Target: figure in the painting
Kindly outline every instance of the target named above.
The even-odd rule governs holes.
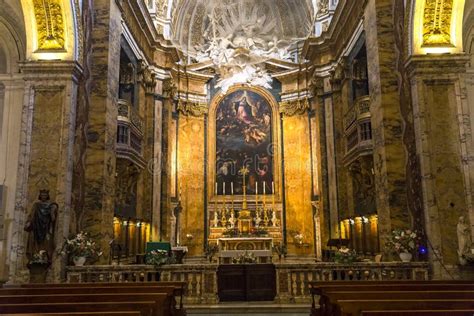
[[[252,109],[250,104],[248,103],[246,94],[244,95],[240,101],[236,103],[236,113],[237,119],[247,124],[253,123],[252,122],[252,118],[253,120],[252,113]]]
[[[30,261],[36,253],[37,255],[41,250],[46,251],[49,262],[51,260],[54,249],[54,243],[55,227],[58,209],[58,204],[50,200],[49,190],[40,190],[38,201],[34,203],[23,230],[28,231],[28,239],[26,251],[26,255]]]

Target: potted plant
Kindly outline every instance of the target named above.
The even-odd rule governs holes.
[[[174,258],[169,256],[168,251],[159,249],[155,250],[152,250],[146,254],[146,258],[145,260],[146,264],[153,265],[156,267],[167,264],[171,264],[175,263],[175,259]]]
[[[86,232],[80,232],[70,239],[66,239],[63,246],[63,253],[68,254],[76,266],[83,266],[87,259],[97,260],[102,254],[98,246]]]
[[[398,254],[402,262],[410,262],[412,258],[413,253],[416,249],[420,239],[416,231],[414,231],[407,229],[397,229],[393,230],[386,243],[386,246],[389,250]]]
[[[219,249],[218,245],[217,244],[213,244],[211,245],[207,245],[205,249],[205,254],[207,258],[208,258],[210,263],[212,263],[213,258],[216,253],[218,253]]]
[[[273,246],[273,250],[277,253],[279,260],[280,262],[282,258],[282,257],[286,257],[287,251],[287,247],[284,243]]]
[[[334,262],[339,263],[351,263],[355,261],[357,261],[357,254],[355,250],[352,250],[344,246],[337,250],[334,256]]]

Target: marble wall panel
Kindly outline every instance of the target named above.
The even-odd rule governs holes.
[[[199,118],[188,116],[180,115],[179,119],[177,155],[178,195],[180,198],[183,209],[180,222],[180,236],[181,244],[187,246],[189,250],[189,256],[195,256],[202,255],[205,243],[204,236],[204,217],[205,207],[204,203],[205,191],[205,180],[204,167],[206,162],[205,157],[205,129],[204,118]],[[192,238],[185,238],[188,234],[192,235]]]
[[[311,186],[311,156],[309,126],[309,121],[307,115],[298,115],[283,118],[284,167],[286,204],[286,226],[288,245],[288,253],[300,256],[309,256],[314,254],[314,234],[313,213],[311,201],[312,197]],[[295,237],[298,233],[303,235],[303,245],[297,245]]]

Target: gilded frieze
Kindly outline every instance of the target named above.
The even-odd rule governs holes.
[[[179,100],[178,102],[177,109],[178,112],[186,116],[201,117],[208,113],[208,108],[206,104],[202,104],[195,102]]]
[[[425,2],[423,22],[423,46],[452,46],[451,34],[451,30],[453,7],[453,0],[426,0]]]
[[[59,50],[65,50],[65,27],[63,17],[63,10],[61,4],[61,0],[33,0],[35,18],[36,20],[37,33],[38,37],[38,51]]]
[[[280,104],[280,113],[281,113],[286,116],[290,116],[301,115],[305,113],[310,109],[310,106],[308,98],[294,100],[282,102]]]

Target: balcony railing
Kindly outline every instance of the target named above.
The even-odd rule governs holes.
[[[370,111],[370,96],[363,96],[365,97],[358,98],[353,106],[346,114],[344,118],[344,124],[346,139],[346,154],[345,161],[351,161],[356,157],[371,152],[373,147],[372,140],[371,114]]]
[[[142,151],[143,134],[144,124],[143,120],[138,113],[135,108],[132,107],[127,100],[119,99],[118,102],[118,112],[117,143],[117,157],[127,159],[133,162],[142,168],[145,168],[145,162],[143,158]]]

